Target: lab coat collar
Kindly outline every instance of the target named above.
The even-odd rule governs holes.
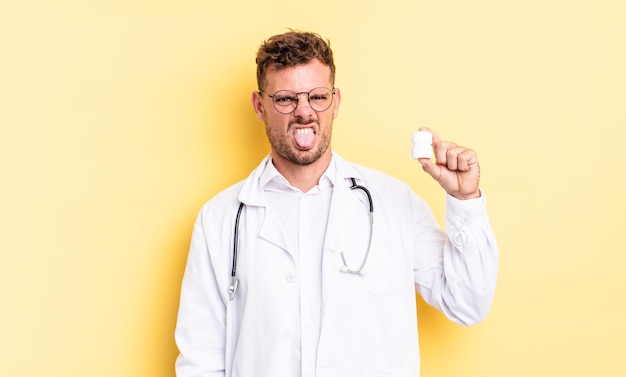
[[[264,165],[263,170],[260,176],[260,188],[266,191],[269,189],[288,190],[296,192],[302,192],[300,189],[293,187],[281,173],[277,169],[273,163],[272,158]],[[335,173],[336,172],[334,160],[331,160],[331,162],[319,180],[318,184],[308,192],[313,192],[320,189],[326,189],[334,185]]]
[[[270,162],[271,155],[269,153],[254,170],[250,174],[247,179],[245,179],[241,190],[238,199],[247,206],[260,206],[265,207],[266,203],[261,186],[261,177],[265,169],[266,164]]]
[[[268,164],[272,164],[271,159],[271,154],[268,154],[252,172],[244,182],[238,198],[238,200],[248,206],[259,206],[266,207],[267,205],[264,195],[263,190],[264,185],[273,178],[273,173]],[[347,174],[356,178],[357,171],[338,155],[333,152],[333,159],[330,166],[324,174],[320,181],[320,184],[326,184],[330,183],[336,186],[338,181],[342,184],[343,179],[338,179],[343,175]],[[340,174],[338,170],[344,170],[344,174]],[[361,179],[359,174],[357,179]],[[343,165],[340,169],[339,165]]]

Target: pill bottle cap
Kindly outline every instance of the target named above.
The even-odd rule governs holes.
[[[431,132],[427,131],[415,131],[413,134],[412,139],[412,143],[414,144],[419,143],[423,143],[432,144],[432,136]]]

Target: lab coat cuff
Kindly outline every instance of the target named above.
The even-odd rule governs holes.
[[[480,189],[481,196],[479,198],[463,200],[458,199],[448,194],[446,196],[446,217],[448,221],[456,225],[468,225],[476,219],[482,218],[487,216],[486,203],[486,198],[484,192]]]

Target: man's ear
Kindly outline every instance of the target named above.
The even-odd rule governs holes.
[[[265,121],[265,110],[264,108],[262,95],[257,91],[252,92],[252,97],[251,99],[253,107],[258,119],[261,121]]]
[[[334,102],[333,106],[333,119],[335,119],[338,115],[339,107],[341,100],[341,93],[339,88],[335,88]]]

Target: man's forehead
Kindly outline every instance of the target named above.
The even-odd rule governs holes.
[[[288,84],[292,85],[296,85],[300,84],[305,85],[327,86],[331,84],[330,81],[331,74],[330,67],[318,61],[313,61],[306,63],[293,66],[283,67],[272,65],[268,69],[264,79],[266,88]]]

